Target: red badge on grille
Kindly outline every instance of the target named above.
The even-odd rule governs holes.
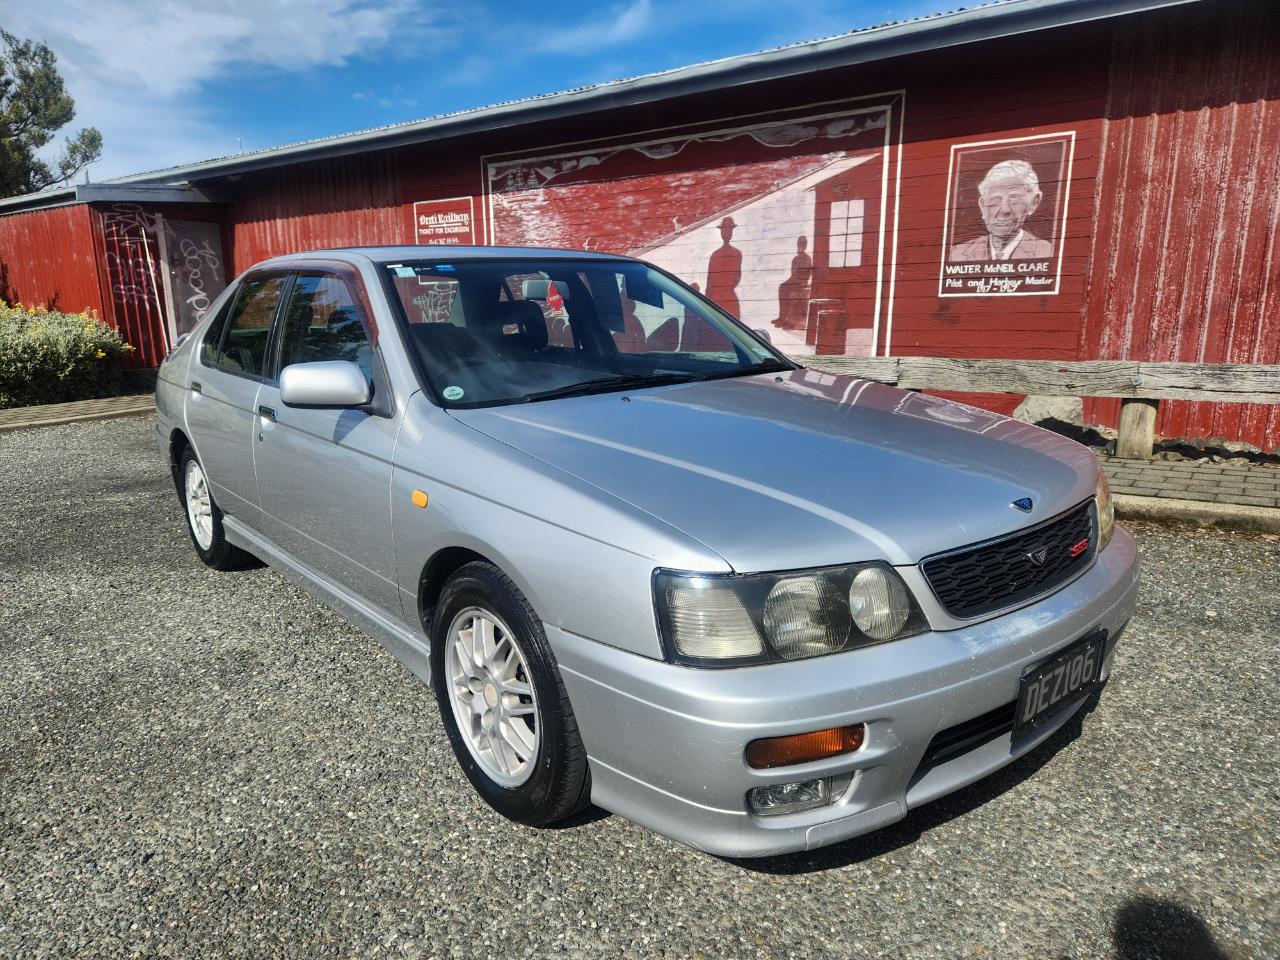
[[[1073,545],[1070,549],[1070,553],[1073,558],[1077,557],[1088,549],[1089,545],[1089,539],[1085,538]]]

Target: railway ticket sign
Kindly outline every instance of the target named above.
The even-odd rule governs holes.
[[[473,198],[469,197],[454,198],[415,202],[413,206],[416,243],[420,245],[472,245],[476,243]]]

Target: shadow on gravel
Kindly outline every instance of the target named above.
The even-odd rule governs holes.
[[[758,859],[721,858],[751,872],[781,875],[795,875],[839,868],[870,860],[912,844],[926,832],[978,808],[1034,775],[1063,748],[1081,735],[1085,717],[1092,713],[1100,700],[1096,692],[1076,715],[1038,747],[1009,765],[968,786],[908,813],[904,820],[869,834],[815,850]]]
[[[553,830],[570,829],[577,828],[609,818],[611,814],[602,808],[589,804],[586,808],[566,819],[540,828]]]
[[[1135,897],[1124,903],[1116,912],[1114,942],[1118,960],[1231,960],[1231,955],[1220,947],[1204,923],[1191,911],[1172,901],[1147,897]]]

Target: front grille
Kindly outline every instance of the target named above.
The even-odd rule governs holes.
[[[1070,579],[1089,564],[1096,551],[1093,501],[1090,500],[1057,517],[1036,526],[999,539],[970,546],[925,560],[922,565],[925,576],[938,599],[948,612],[957,617],[970,618],[1018,604],[1048,592]],[[1073,556],[1072,551],[1083,542],[1088,545]]]

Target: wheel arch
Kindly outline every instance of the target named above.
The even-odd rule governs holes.
[[[432,618],[445,582],[459,569],[470,562],[485,562],[503,570],[501,565],[477,550],[467,546],[455,545],[437,550],[426,562],[419,575],[417,591],[417,614],[424,631],[431,637]]]
[[[538,593],[510,559],[490,544],[460,538],[449,546],[440,548],[427,559],[419,573],[417,587],[417,614],[421,625],[427,636],[431,636],[433,614],[444,585],[455,572],[467,563],[480,562],[490,564],[510,579],[541,620],[547,614],[541,605]]]
[[[181,462],[187,448],[195,449],[190,439],[182,428],[176,427],[170,431],[168,447],[170,472],[176,489],[180,496],[182,495],[180,471]]]

